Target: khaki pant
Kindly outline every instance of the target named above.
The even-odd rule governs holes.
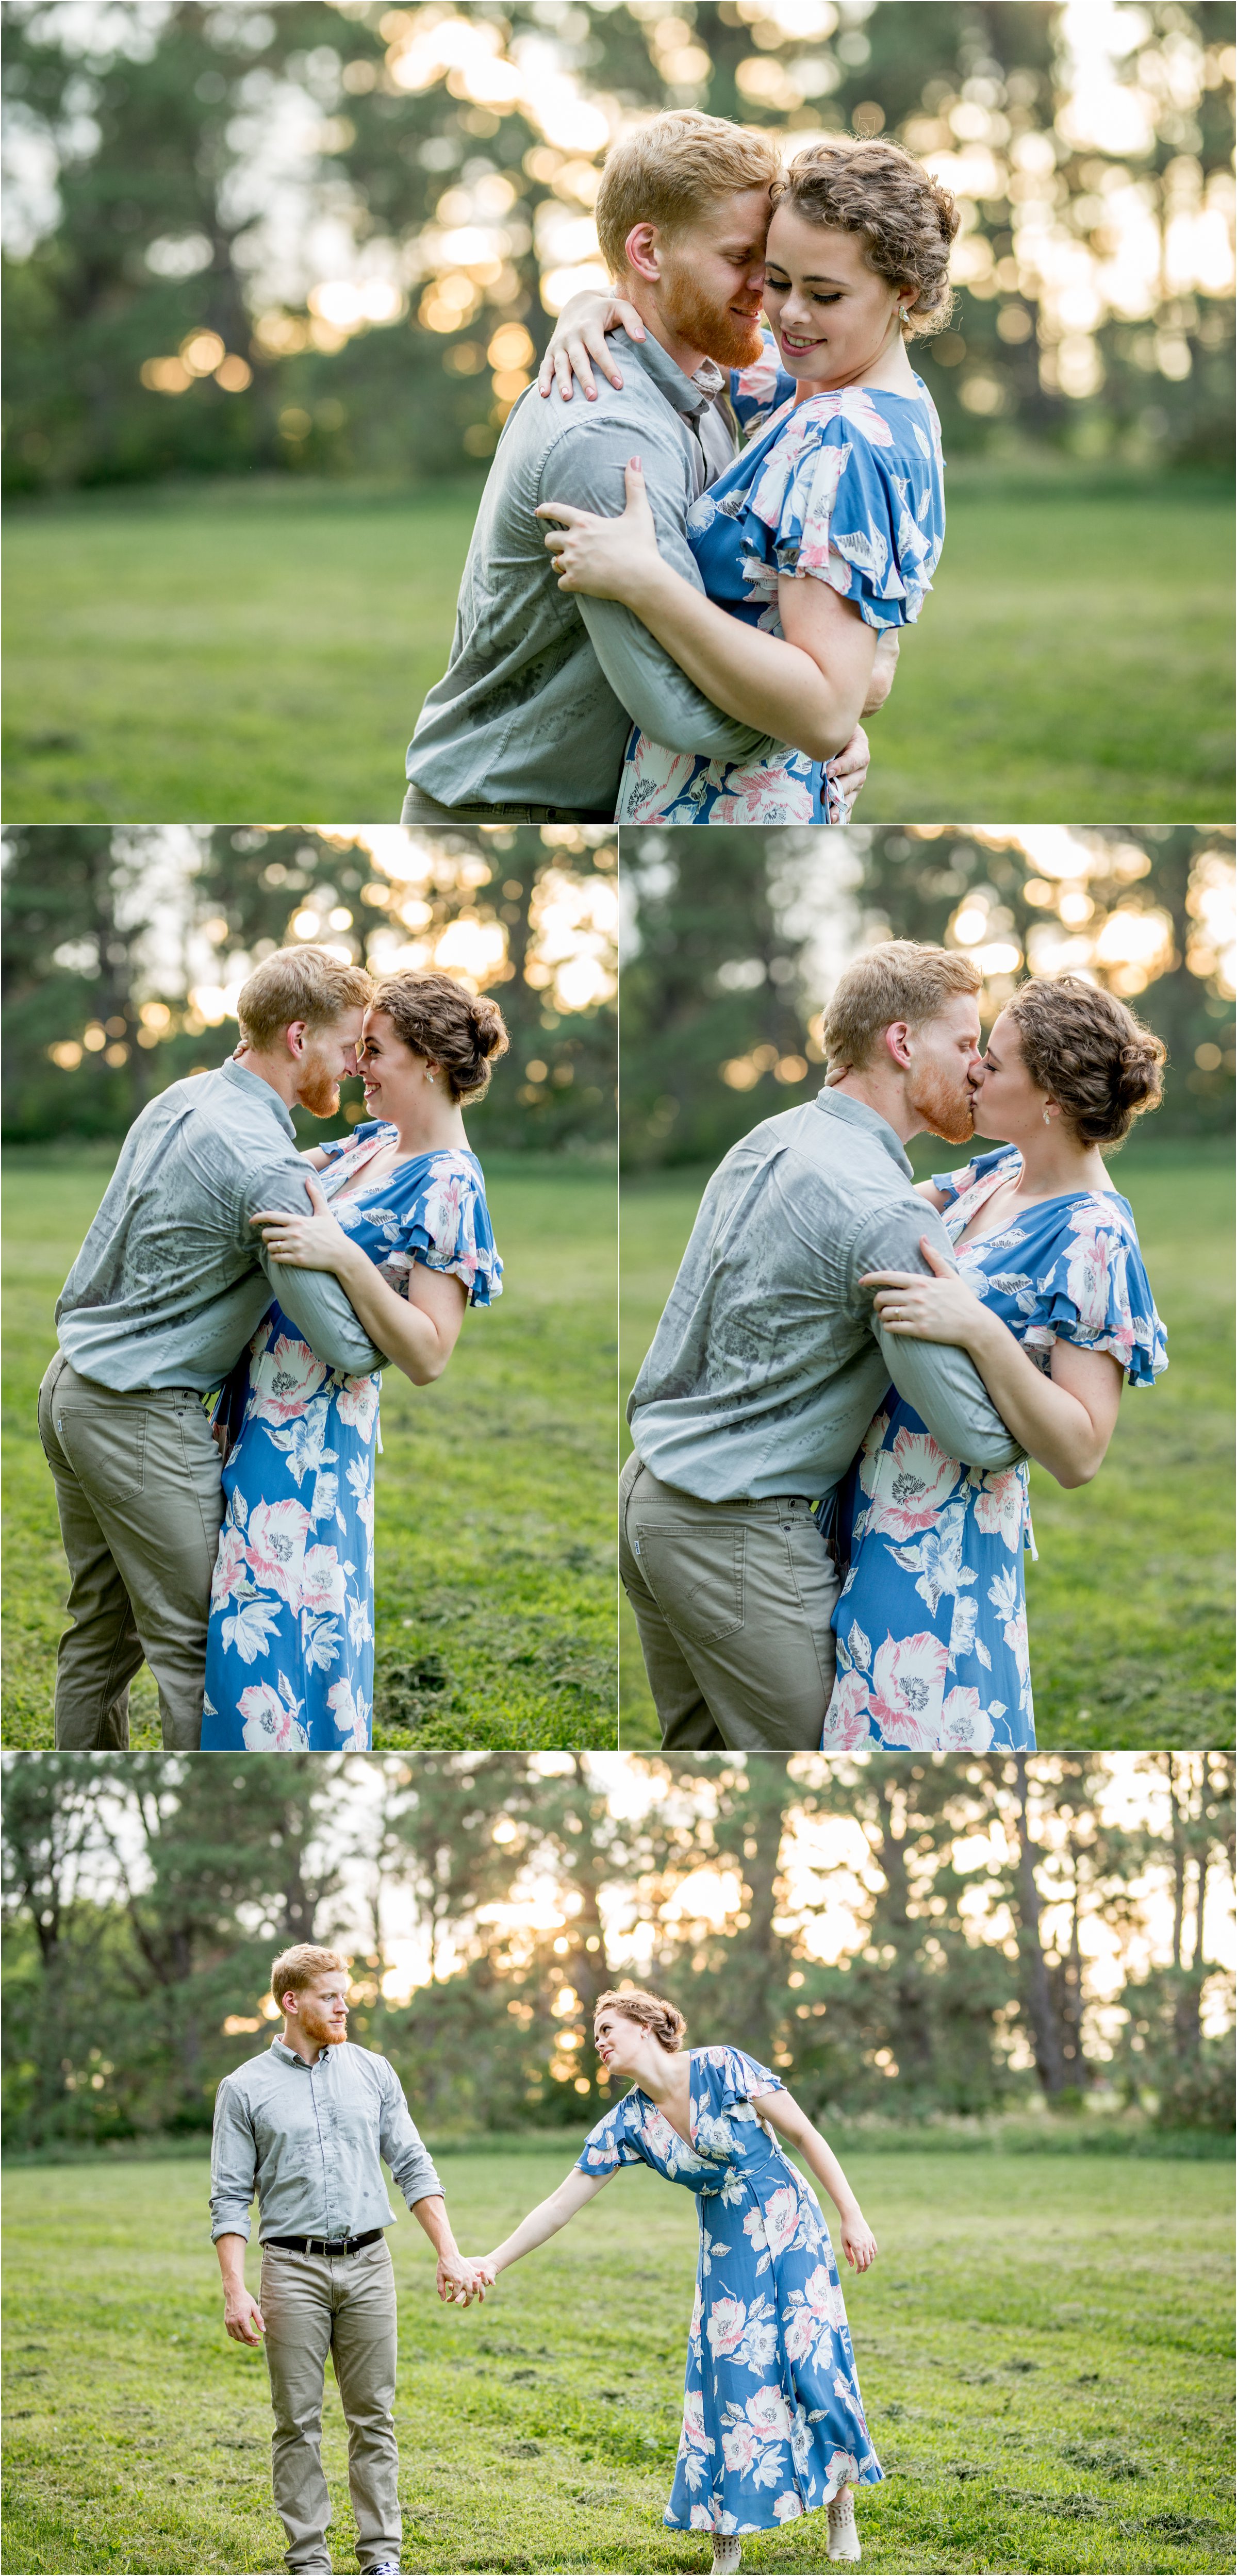
[[[127,1749],[129,1683],[145,1660],[157,1680],[164,1749],[195,1750],[200,1744],[210,1590],[224,1508],[220,1456],[199,1397],[189,1388],[117,1392],[80,1376],[58,1352],[39,1390],[39,1431],[55,1483],[62,1538],[71,1578],[68,1606],[74,1623],[59,1641],[55,1702],[55,1743],[61,1750]]]
[[[620,1568],[637,1622],[644,1661],[662,1729],[663,1749],[802,1750],[818,1748],[834,1678],[834,1642],[830,1624],[841,1581],[804,1497],[711,1504],[662,1483],[633,1455],[624,1468],[620,1491]]]
[[[397,2354],[395,2289],[390,2251],[385,2238],[351,2256],[308,2256],[267,2244],[263,2248],[259,2302],[265,2323],[265,2345],[275,2423],[272,2439],[273,2498],[287,2537],[286,2566],[296,2575],[329,2576],[331,2559],[325,2536],[332,2516],[321,2460],[321,2420],[327,2356],[331,2357],[348,2432],[349,2482],[362,2570],[399,2558],[402,2525],[397,2490],[398,2455],[392,2418]]]

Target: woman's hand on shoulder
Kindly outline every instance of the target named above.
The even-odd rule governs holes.
[[[558,522],[547,533],[545,544],[552,557],[560,590],[620,601],[638,611],[640,601],[665,568],[657,546],[656,528],[639,457],[632,457],[625,471],[626,505],[621,516],[609,518],[565,504],[546,502],[538,506],[536,516]]]
[[[844,2219],[840,2224],[839,2239],[847,2261],[858,2274],[866,2271],[876,2258],[878,2250],[876,2238],[860,2212],[856,2210],[853,2215]]]
[[[952,1269],[927,1236],[921,1237],[921,1249],[933,1275],[887,1271],[865,1274],[856,1283],[862,1288],[874,1290],[873,1311],[883,1330],[898,1338],[915,1338],[969,1349],[984,1330],[986,1309],[961,1275]]]
[[[335,1218],[317,1180],[307,1177],[304,1185],[310,1202],[309,1212],[303,1215],[279,1210],[259,1211],[251,1217],[250,1224],[261,1229],[264,1247],[272,1259],[285,1266],[330,1271],[340,1276],[356,1257],[356,1247]]]
[[[545,399],[555,384],[564,403],[573,400],[573,380],[578,381],[588,401],[596,401],[596,389],[589,358],[615,389],[621,389],[623,380],[613,353],[607,348],[605,334],[622,328],[636,342],[645,339],[645,328],[633,305],[615,295],[589,290],[572,297],[563,308],[540,365],[537,391]]]

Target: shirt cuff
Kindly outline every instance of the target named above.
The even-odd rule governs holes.
[[[236,2213],[217,2217],[212,2224],[212,2243],[225,2234],[236,2234],[248,2242],[251,2234],[251,2224],[248,2207]]]

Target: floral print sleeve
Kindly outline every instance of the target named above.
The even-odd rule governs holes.
[[[587,2137],[576,2167],[590,2176],[611,2175],[624,2165],[649,2161],[640,2145],[640,2106],[634,2094],[629,2094],[604,2115]]]
[[[702,2058],[716,2070],[722,2101],[747,2101],[768,2093],[785,2089],[780,2080],[771,2070],[745,2052],[732,2047],[706,2049],[696,2052],[697,2060]]]
[[[1042,1370],[1057,1339],[1105,1352],[1119,1361],[1131,1385],[1150,1386],[1168,1364],[1165,1332],[1142,1260],[1132,1208],[1118,1193],[1105,1191],[1074,1194],[1033,1204],[998,1235],[959,1247],[963,1272],[990,1305],[1003,1296],[1015,1309],[1004,1317]],[[987,1197],[1003,1182],[1019,1178],[1022,1160],[1016,1148],[1007,1145],[975,1158],[960,1170],[931,1176],[949,1203],[943,1214],[952,1236],[967,1230]]]
[[[921,451],[915,474],[889,412],[864,388],[854,387],[811,397],[795,407],[750,490],[742,530],[747,578],[755,580],[774,574],[818,578],[855,604],[866,623],[876,628],[900,626],[917,620],[941,552],[945,526],[938,426],[931,401],[903,401],[898,410],[912,416],[909,434]]]
[[[357,1195],[335,1202],[334,1212],[348,1232],[363,1228],[367,1236],[378,1235],[372,1256],[389,1285],[406,1298],[410,1271],[417,1264],[460,1278],[472,1306],[488,1307],[502,1292],[503,1265],[495,1247],[480,1164],[468,1149],[449,1148],[402,1162],[367,1189],[363,1181]],[[357,1131],[356,1142],[365,1145],[392,1132],[375,1121]]]
[[[1056,1339],[1108,1354],[1119,1362],[1131,1386],[1150,1386],[1168,1365],[1165,1328],[1157,1313],[1127,1201],[1104,1191],[1072,1202],[1036,1286],[1036,1306],[1023,1339],[1032,1356],[1048,1355]]]

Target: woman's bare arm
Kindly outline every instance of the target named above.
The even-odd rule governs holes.
[[[951,1202],[930,1180],[913,1185],[916,1193],[938,1212],[942,1212]]]
[[[318,1183],[307,1177],[306,1188],[312,1207],[304,1217],[280,1211],[260,1211],[250,1222],[262,1228],[265,1245],[273,1259],[288,1266],[332,1271],[373,1343],[416,1385],[431,1383],[443,1374],[458,1337],[467,1303],[465,1284],[452,1275],[415,1263],[409,1274],[407,1298],[392,1289],[366,1254],[340,1226]]]
[[[824,2138],[788,2090],[755,2097],[753,2107],[778,2133],[799,2150],[812,2172],[833,2201],[840,2217],[840,2240],[848,2261],[860,2272],[866,2270],[879,2250],[841,2166]]]
[[[546,2241],[565,2226],[575,2214],[613,2180],[613,2173],[592,2177],[574,2167],[557,2190],[533,2210],[491,2254],[477,2259],[491,2278]]]

